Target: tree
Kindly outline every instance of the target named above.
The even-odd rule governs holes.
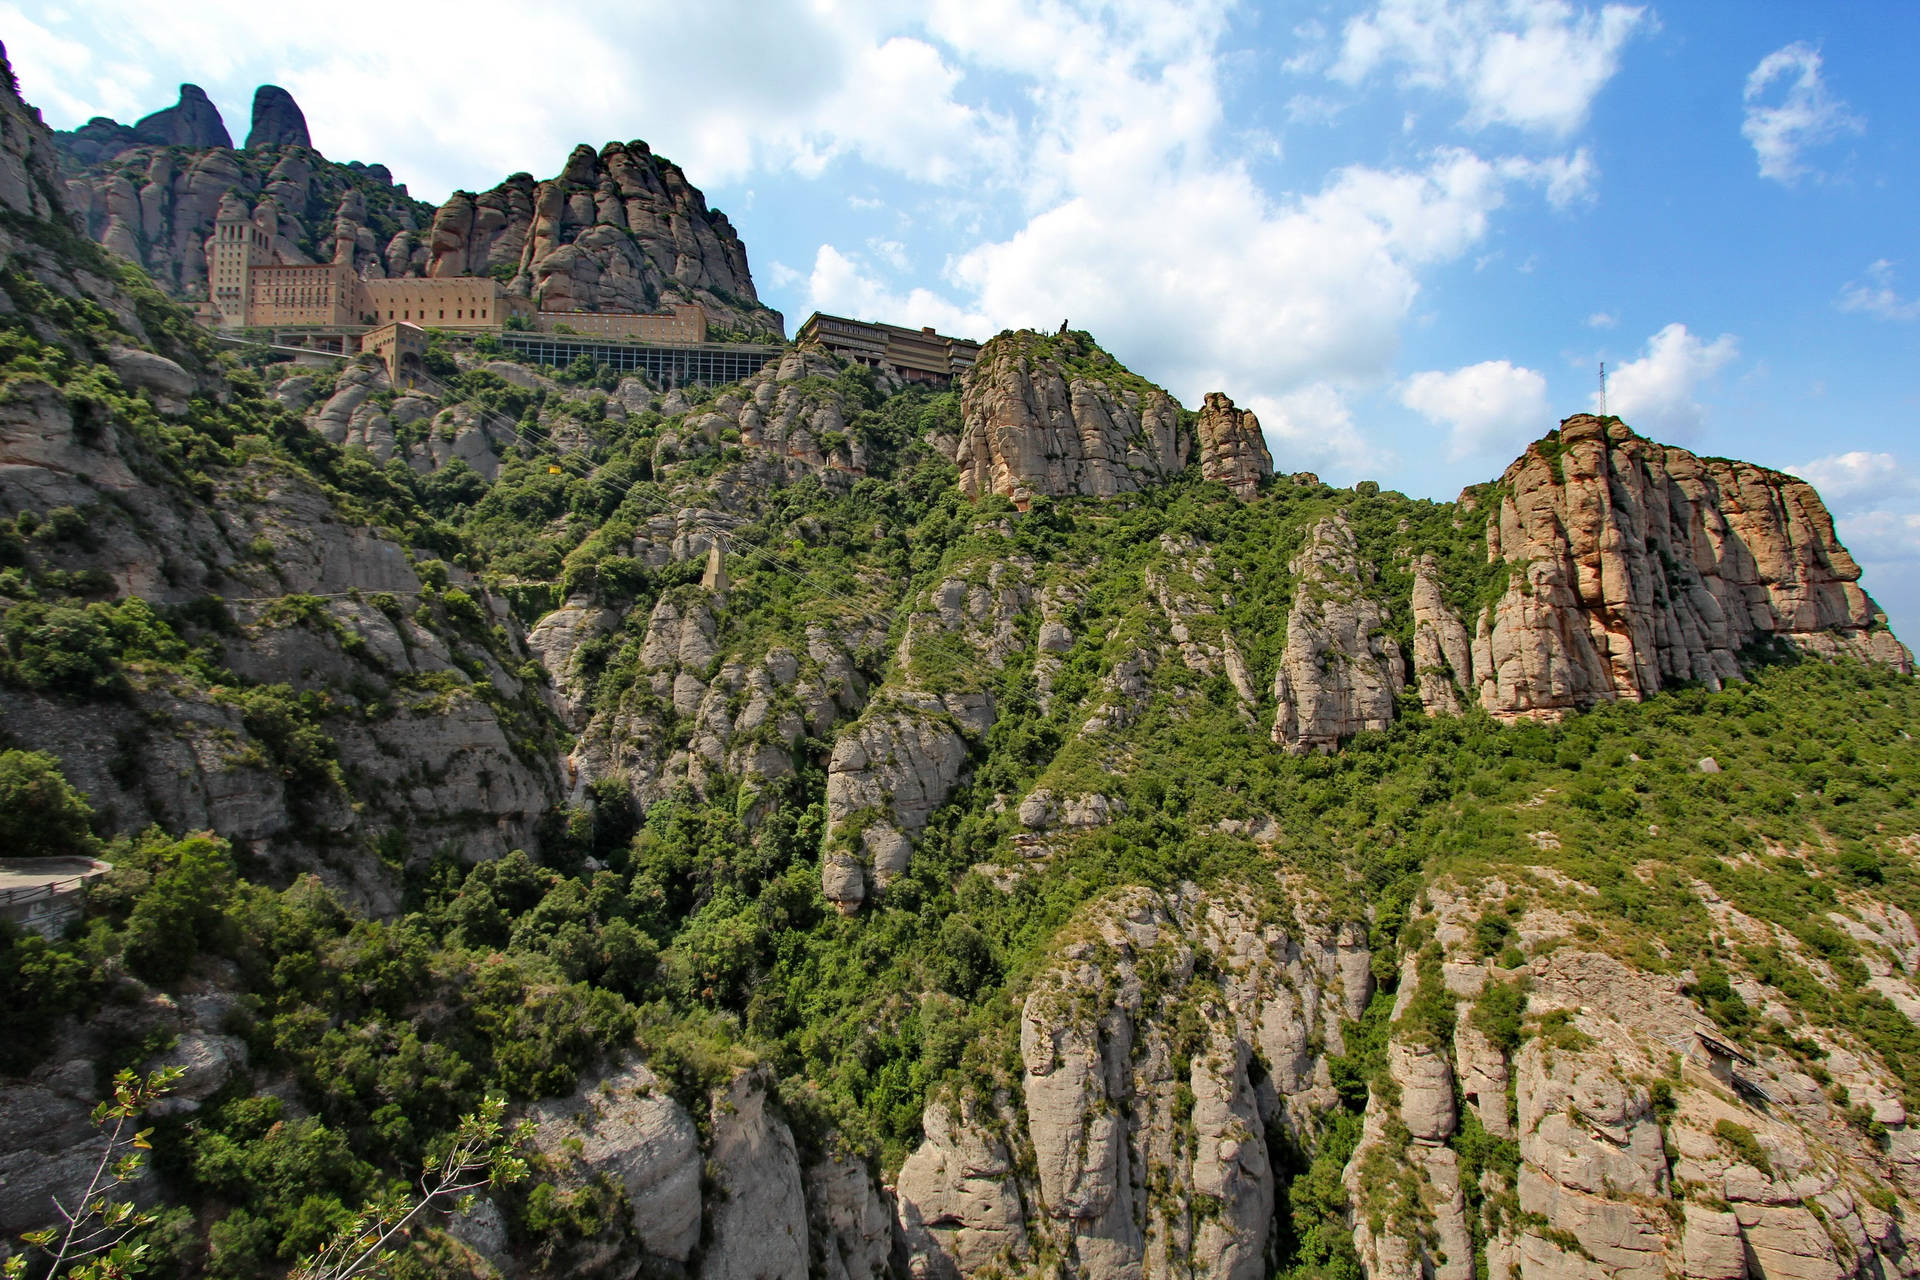
[[[156,1099],[171,1089],[182,1073],[181,1068],[165,1068],[143,1077],[126,1068],[116,1075],[113,1098],[101,1102],[92,1113],[93,1123],[104,1131],[108,1141],[84,1191],[70,1207],[54,1197],[53,1206],[62,1223],[25,1234],[22,1238],[52,1260],[45,1274],[51,1280],[64,1276],[77,1280],[121,1280],[140,1271],[148,1245],[129,1241],[129,1236],[155,1219],[152,1213],[137,1210],[130,1201],[115,1196],[119,1188],[138,1179],[152,1129],[131,1129],[141,1113]],[[5,1261],[4,1276],[11,1280],[26,1275],[27,1255],[17,1254]]]
[[[8,750],[0,753],[0,847],[23,856],[90,856],[97,846],[88,826],[93,813],[87,803],[62,776],[57,758],[45,753]]]
[[[420,1176],[418,1196],[391,1196],[370,1203],[318,1253],[294,1266],[289,1280],[339,1280],[379,1274],[391,1250],[417,1218],[431,1209],[450,1211],[465,1207],[481,1187],[510,1185],[528,1176],[528,1164],[517,1152],[531,1137],[533,1122],[524,1120],[509,1130],[504,1125],[505,1100],[497,1097],[485,1100],[479,1111],[464,1117],[441,1156],[430,1161]]]

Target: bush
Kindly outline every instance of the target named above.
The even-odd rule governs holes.
[[[61,773],[57,759],[45,753],[8,750],[0,753],[0,847],[10,856],[40,857],[91,856],[98,848],[89,826],[93,811],[82,796],[70,786]]]

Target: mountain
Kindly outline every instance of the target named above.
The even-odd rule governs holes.
[[[599,152],[577,146],[559,176],[541,183],[524,172],[483,193],[456,191],[439,209],[412,198],[383,165],[333,162],[312,148],[304,115],[290,94],[276,85],[259,87],[245,149],[235,151],[219,114],[197,86],[184,85],[179,104],[127,126],[99,117],[76,131],[52,135],[64,161],[67,200],[94,240],[145,269],[179,301],[206,297],[206,248],[223,195],[233,191],[251,205],[271,199],[279,214],[274,246],[283,262],[351,261],[362,277],[491,275],[553,310],[655,311],[678,301],[699,301],[720,330],[751,337],[784,334],[784,320],[757,299],[744,246],[723,212],[711,210],[677,165],[654,155],[644,142],[610,143]]]
[[[370,359],[296,368],[223,354],[144,274],[75,230],[50,133],[18,96],[0,95],[0,827],[10,851],[111,862],[71,932],[0,934],[0,1233],[42,1226],[100,1160],[92,1108],[119,1066],[183,1072],[146,1115],[155,1160],[137,1184],[150,1274],[277,1275],[418,1169],[489,1095],[529,1123],[527,1175],[416,1221],[401,1267],[460,1276],[915,1277],[1893,1277],[1920,1272],[1904,1237],[1920,1194],[1919,687],[1811,487],[1788,475],[1653,443],[1616,418],[1568,417],[1495,480],[1442,503],[1290,473],[1224,393],[1191,411],[1079,333],[1001,333],[953,389],[927,388],[796,345],[741,383],[663,391],[604,369],[543,370],[435,338],[411,387]],[[628,231],[661,173],[631,148],[581,154],[563,201],[629,185]],[[585,204],[526,231],[576,245],[616,215]],[[479,199],[443,252],[494,256]]]

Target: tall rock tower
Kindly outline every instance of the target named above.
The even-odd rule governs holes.
[[[237,328],[246,325],[251,302],[250,287],[252,266],[271,264],[272,257],[270,240],[265,229],[258,225],[242,201],[231,193],[222,198],[216,219],[214,234],[207,247],[209,298],[219,315],[221,328]]]

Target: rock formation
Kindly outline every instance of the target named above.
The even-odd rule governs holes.
[[[58,162],[52,133],[43,122],[38,111],[24,103],[11,88],[12,71],[5,61],[4,47],[0,45],[0,69],[6,72],[9,90],[0,94],[0,207],[28,217],[65,222],[70,220],[57,175]]]
[[[1387,609],[1374,593],[1372,572],[1361,564],[1353,534],[1343,517],[1335,515],[1317,523],[1289,567],[1298,584],[1286,628],[1286,645],[1275,673],[1273,687],[1276,709],[1272,739],[1294,750],[1332,750],[1341,740],[1365,729],[1386,729],[1392,721],[1397,696],[1405,684],[1404,662],[1397,643],[1386,633]]]
[[[428,276],[499,273],[550,310],[650,311],[676,299],[699,301],[717,323],[758,333],[783,334],[782,318],[758,302],[743,244],[723,213],[707,208],[704,197],[676,164],[654,155],[645,142],[609,143],[597,153],[589,146],[576,146],[559,176],[539,183],[524,172],[483,193],[455,192],[432,219]]]
[[[277,85],[261,85],[256,90],[252,106],[251,126],[245,145],[248,150],[285,146],[308,148],[312,145],[304,115],[290,93]]]
[[[218,110],[199,86],[182,83],[176,105],[148,114],[129,127],[106,117],[95,117],[75,131],[55,135],[57,145],[70,157],[82,165],[105,163],[124,151],[142,145],[201,149],[232,147],[231,139]]]
[[[1077,1259],[1075,1274],[1094,1280],[1185,1275],[1249,1278],[1264,1275],[1267,1232],[1276,1196],[1270,1134],[1307,1142],[1334,1098],[1324,1054],[1340,1052],[1340,1022],[1364,1008],[1371,984],[1361,930],[1300,917],[1272,919],[1236,890],[1203,893],[1188,884],[1164,892],[1132,888],[1099,905],[1035,983],[1021,1014],[1019,1091],[992,1104],[936,1102],[927,1109],[926,1139],[900,1170],[897,1214],[913,1275],[962,1278],[994,1264],[1018,1273],[1042,1251]],[[1000,1135],[1025,1129],[1033,1161],[1026,1174]]]
[[[1257,418],[1251,411],[1238,409],[1229,397],[1218,391],[1206,395],[1195,425],[1201,472],[1205,479],[1226,485],[1238,497],[1246,500],[1255,496],[1260,483],[1272,475],[1273,463]]]
[[[339,165],[304,147],[280,146],[238,151],[222,147],[183,150],[143,145],[114,152],[112,166],[101,164],[71,173],[64,184],[66,200],[81,218],[85,231],[107,248],[144,267],[171,295],[188,300],[206,296],[206,246],[224,198],[259,208],[279,253],[290,262],[350,261],[365,278],[418,273],[426,258],[422,232],[433,215],[432,206],[408,198],[404,186],[394,186],[379,167]]]
[[[1471,956],[1472,916],[1516,886],[1499,882],[1437,886],[1432,892],[1438,957],[1406,965],[1388,1058],[1394,1090],[1373,1094],[1362,1140],[1345,1172],[1361,1260],[1369,1276],[1471,1277],[1477,1253],[1493,1275],[1683,1276],[1690,1280],[1727,1280],[1748,1275],[1840,1277],[1915,1274],[1884,1185],[1912,1185],[1906,1153],[1915,1148],[1901,1111],[1878,1147],[1836,1123],[1831,1099],[1783,1052],[1765,1051],[1751,1064],[1714,1058],[1728,1034],[1685,997],[1675,977],[1637,971],[1612,956],[1575,947],[1545,950],[1513,974]],[[1509,1054],[1479,1031],[1474,1009],[1496,982],[1524,992],[1531,1028]],[[1460,1177],[1468,1119],[1518,1157],[1506,1172],[1482,1165],[1484,1181],[1470,1200]],[[1826,1061],[1851,1073],[1839,1097],[1883,1097],[1896,1083],[1867,1071],[1849,1054],[1830,1053]],[[1572,921],[1542,904],[1527,908],[1515,923],[1521,940],[1559,938]],[[1441,1024],[1408,1015],[1427,983],[1443,987]]]
[[[1166,393],[1128,372],[1081,332],[1052,337],[1021,331],[1002,334],[982,347],[978,361],[964,377],[962,395],[963,428],[955,454],[962,490],[972,498],[991,492],[1010,498],[1023,511],[1038,497],[1107,496],[1134,491],[1186,467],[1191,443],[1177,405]]]
[[[1705,458],[1639,437],[1620,421],[1576,414],[1504,471],[1487,527],[1489,557],[1509,575],[1507,591],[1477,619],[1470,652],[1463,662],[1455,636],[1462,620],[1446,617],[1434,591],[1417,592],[1417,606],[1459,686],[1500,717],[1553,717],[1606,700],[1640,700],[1677,681],[1694,680],[1713,688],[1741,674],[1743,648],[1779,639],[1818,655],[1848,654],[1909,672],[1912,660],[1858,584],[1859,568],[1835,536],[1831,517],[1809,484],[1748,463]],[[1450,695],[1430,683],[1428,706],[1443,710]]]

